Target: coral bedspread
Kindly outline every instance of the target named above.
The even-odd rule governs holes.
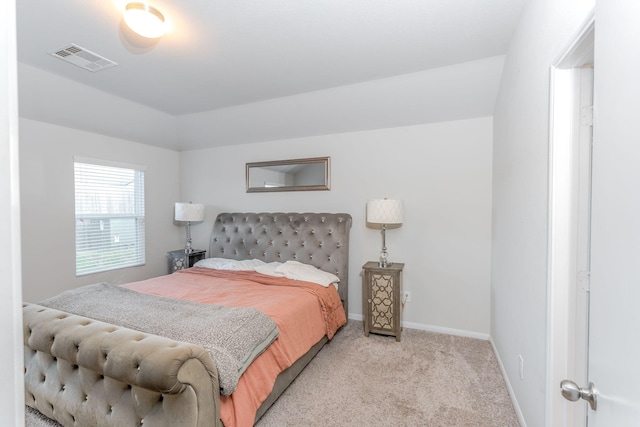
[[[231,307],[256,307],[275,321],[280,332],[279,338],[253,362],[241,377],[235,392],[229,396],[221,396],[221,418],[226,427],[241,427],[253,425],[256,411],[272,390],[277,375],[290,366],[325,335],[331,338],[338,328],[346,323],[346,317],[338,294],[334,286],[324,287],[311,283],[264,275],[248,271],[225,271],[194,267],[170,275],[124,285],[128,288],[144,293],[210,304],[216,304]]]

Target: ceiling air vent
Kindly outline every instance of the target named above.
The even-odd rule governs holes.
[[[92,72],[101,71],[119,64],[107,59],[88,50],[73,44],[71,44],[65,47],[48,52],[51,55]]]

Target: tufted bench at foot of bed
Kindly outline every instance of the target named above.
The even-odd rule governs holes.
[[[201,347],[97,321],[84,317],[33,304],[23,304],[24,325],[25,399],[27,405],[65,426],[195,426],[221,426],[219,410],[219,387],[216,367],[208,352]]]

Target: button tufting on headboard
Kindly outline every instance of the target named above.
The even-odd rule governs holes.
[[[349,233],[352,221],[351,216],[345,213],[220,213],[213,225],[208,256],[238,259],[248,259],[257,258],[267,262],[293,260],[309,263],[325,271],[335,273],[340,277],[339,292],[347,310]]]

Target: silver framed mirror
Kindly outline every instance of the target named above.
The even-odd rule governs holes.
[[[308,158],[246,163],[246,180],[248,193],[259,192],[305,191],[330,190],[330,157]]]

